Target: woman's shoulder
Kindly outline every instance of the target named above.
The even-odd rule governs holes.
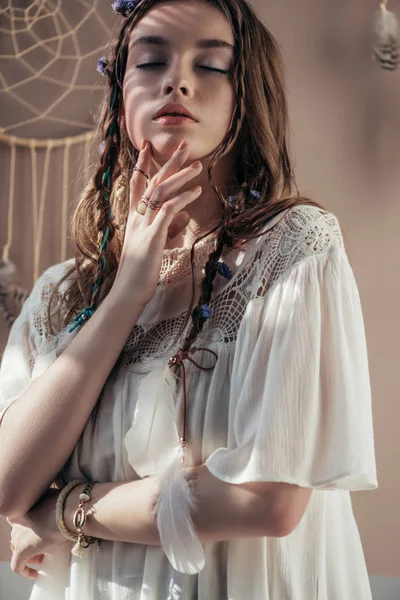
[[[275,249],[279,255],[290,256],[296,261],[309,256],[323,254],[334,247],[344,247],[344,242],[342,228],[336,215],[328,210],[317,206],[304,204],[295,206],[280,213],[264,228],[261,245],[264,251]]]
[[[54,264],[44,270],[35,282],[27,298],[23,304],[20,316],[20,322],[25,320],[29,322],[33,329],[45,330],[47,328],[48,314],[48,309],[50,305],[56,309],[62,307],[62,297],[67,290],[74,275],[75,269],[75,259],[69,259],[55,264]],[[52,295],[56,291],[55,297]],[[65,276],[66,280],[62,281]]]
[[[75,259],[72,258],[67,260],[54,264],[44,270],[37,280],[36,280],[32,289],[31,295],[42,295],[50,289],[54,288],[68,273],[69,275],[64,283],[61,287],[68,287],[68,283],[74,275],[75,271]]]
[[[322,256],[336,248],[344,250],[344,243],[340,224],[336,216],[330,211],[311,205],[297,205],[279,213],[267,224],[259,237],[253,241],[241,265],[246,275],[238,279],[246,284],[250,299],[255,299],[265,295],[275,282],[292,268],[299,265],[302,261]]]

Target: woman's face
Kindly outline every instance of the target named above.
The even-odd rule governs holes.
[[[229,75],[224,72],[232,70],[234,37],[229,23],[218,9],[200,0],[176,0],[161,3],[148,12],[131,33],[126,73],[123,86],[124,108],[127,131],[134,146],[139,149],[143,138],[149,140],[152,145],[153,156],[162,164],[167,161],[183,139],[188,140],[191,149],[190,160],[203,158],[211,154],[223,139],[229,127],[234,106],[234,90]],[[155,120],[155,114],[160,108],[169,103],[179,103],[189,110],[196,120],[172,126]]]

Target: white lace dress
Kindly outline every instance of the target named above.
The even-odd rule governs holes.
[[[198,574],[189,575],[174,570],[161,547],[103,541],[100,549],[92,544],[81,560],[67,552],[45,558],[42,571],[34,585],[31,600],[372,600],[359,530],[353,514],[350,491],[375,489],[377,484],[369,372],[365,333],[359,295],[336,216],[311,206],[300,206],[280,214],[268,225],[262,237],[247,244],[246,248],[225,253],[223,259],[234,272],[230,282],[217,274],[211,305],[212,315],[195,344],[218,352],[216,367],[208,372],[187,365],[189,464],[206,464],[213,475],[226,482],[280,481],[314,489],[302,521],[290,535],[282,538],[265,537],[204,544],[205,566]],[[81,477],[103,482],[138,479],[138,475],[129,461],[123,439],[138,414],[140,383],[161,360],[166,362],[179,348],[171,346],[191,297],[189,254],[184,250],[165,251],[160,285],[129,336],[118,364],[102,390],[97,426],[90,417],[62,473],[65,482]],[[74,262],[70,260],[47,269],[36,283],[10,333],[0,373],[0,415],[47,367],[72,339],[64,333],[52,338],[46,328],[46,305],[52,286]],[[209,248],[205,242],[200,249],[197,264],[204,264]]]

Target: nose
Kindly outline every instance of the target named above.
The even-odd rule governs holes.
[[[165,97],[174,93],[188,97],[190,97],[193,95],[193,91],[194,85],[190,81],[189,77],[181,63],[178,65],[171,65],[169,72],[162,86],[162,92]]]
[[[180,94],[184,96],[190,96],[189,92],[188,87],[187,85],[174,86],[173,84],[165,84],[164,88],[163,89],[163,95],[166,96],[171,95],[175,91],[179,90]]]

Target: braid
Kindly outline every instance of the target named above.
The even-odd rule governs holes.
[[[192,313],[192,326],[188,334],[185,338],[182,350],[186,351],[189,350],[199,334],[202,330],[205,322],[210,318],[211,314],[209,307],[213,289],[213,283],[218,271],[229,278],[229,268],[227,272],[219,267],[219,260],[222,254],[224,246],[228,241],[226,231],[222,228],[218,236],[215,250],[209,254],[209,258],[205,266],[205,276],[201,285],[201,294],[198,304],[194,309]],[[224,265],[226,269],[228,266]]]
[[[69,331],[72,331],[93,315],[96,309],[96,303],[107,269],[107,258],[113,258],[114,254],[109,252],[109,244],[114,237],[116,229],[120,228],[114,224],[115,218],[112,213],[111,198],[112,185],[115,178],[115,173],[119,171],[118,159],[120,148],[120,131],[118,121],[120,94],[119,87],[114,81],[110,88],[110,101],[104,117],[104,140],[101,145],[100,165],[94,177],[94,185],[97,192],[97,202],[100,214],[98,225],[99,235],[102,241],[99,245],[97,263],[94,275],[95,283],[90,298],[90,304],[80,312],[78,316],[73,320],[73,325]],[[115,268],[115,259],[108,262],[108,270]]]

